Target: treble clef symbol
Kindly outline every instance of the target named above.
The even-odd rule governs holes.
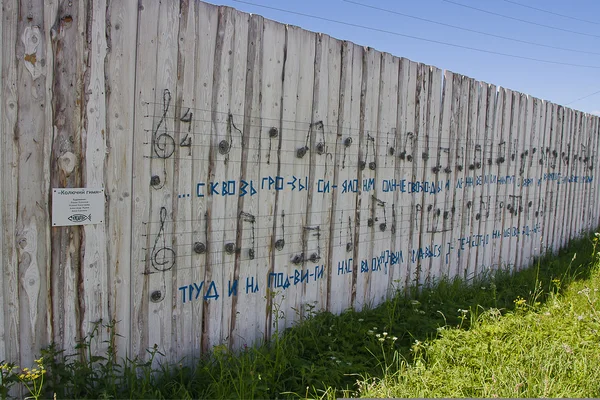
[[[152,251],[152,258],[151,256],[152,266],[157,270],[163,272],[170,270],[174,266],[176,254],[172,248],[166,247],[166,244],[164,232],[164,226],[167,216],[167,211],[165,207],[161,207],[160,212],[160,228],[155,240],[155,242]],[[159,239],[162,235],[163,239],[162,247],[158,248]]]
[[[175,141],[173,137],[168,134],[167,128],[164,123],[167,115],[171,100],[171,95],[169,90],[165,89],[163,93],[163,112],[161,118],[158,123],[153,135],[153,145],[155,154],[160,158],[167,159],[175,152]],[[160,127],[164,125],[164,132],[159,135]]]

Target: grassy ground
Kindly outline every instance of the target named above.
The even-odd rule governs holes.
[[[0,399],[11,384],[26,383],[42,397],[57,394],[57,398],[241,398],[311,397],[332,398],[338,396],[389,397],[543,397],[600,397],[600,276],[594,242],[588,237],[574,243],[559,255],[538,260],[532,268],[512,274],[503,271],[478,282],[442,281],[433,288],[398,296],[376,308],[360,312],[348,311],[339,316],[314,312],[311,317],[292,329],[277,334],[271,342],[233,354],[223,347],[216,347],[211,357],[201,360],[192,368],[179,365],[164,365],[154,371],[149,364],[134,360],[117,360],[109,353],[103,358],[66,356],[54,347],[46,348],[36,374],[4,365],[0,372]],[[90,338],[81,345],[82,355],[94,345],[94,338]],[[151,355],[157,355],[156,349],[149,349]]]

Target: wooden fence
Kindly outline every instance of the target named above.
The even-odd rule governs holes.
[[[200,1],[4,0],[0,15],[1,227],[0,358],[26,365],[51,341],[68,350],[93,331],[100,353],[111,339],[121,355],[144,357],[154,344],[171,361],[196,355],[222,342],[235,347],[268,337],[275,329],[289,326],[311,307],[335,312],[381,302],[400,287],[431,284],[441,276],[470,278],[499,268],[520,269],[548,250],[556,251],[573,238],[598,226],[600,216],[597,181],[598,118],[520,93],[333,38]],[[104,188],[103,223],[53,227],[54,188]],[[118,337],[107,334],[113,320]]]

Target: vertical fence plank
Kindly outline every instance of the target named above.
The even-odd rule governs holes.
[[[373,253],[369,265],[371,277],[369,292],[369,302],[380,304],[390,295],[388,286],[391,260],[390,251],[394,251],[391,246],[392,228],[393,209],[395,208],[392,182],[394,177],[395,163],[395,156],[394,151],[390,151],[396,138],[396,123],[398,79],[399,63],[389,53],[381,53],[380,74],[377,103],[377,114],[375,140],[373,144],[375,149],[374,172],[375,186],[373,191],[369,218],[372,218],[372,243]]]
[[[108,36],[110,43],[110,51],[107,56],[106,75],[108,89],[106,97],[107,116],[106,141],[108,150],[106,156],[105,168],[106,172],[105,191],[107,195],[107,211],[105,215],[107,238],[107,259],[109,278],[109,293],[110,315],[116,322],[116,332],[120,334],[115,337],[115,345],[120,355],[129,353],[131,310],[130,297],[131,293],[132,273],[135,269],[131,262],[132,228],[131,224],[132,182],[133,148],[135,77],[135,55],[137,23],[137,5],[130,2],[110,1],[106,13],[110,25]]]
[[[496,153],[500,127],[501,107],[501,103],[499,97],[499,93],[496,86],[491,84],[487,86],[486,94],[487,98],[485,114],[485,141],[481,143],[482,151],[482,164],[483,186],[479,203],[476,213],[476,220],[479,215],[479,233],[482,235],[481,240],[482,247],[477,255],[477,264],[478,274],[487,274],[493,268],[492,263],[492,249],[494,245],[494,235],[493,233],[495,229],[493,208],[495,204],[496,196],[498,169],[498,165],[496,161]]]
[[[294,284],[300,281],[305,307],[301,312],[311,311],[314,307],[318,310],[326,307],[328,281],[333,276],[325,268],[332,269],[332,265],[328,263],[330,249],[329,244],[335,237],[331,235],[333,193],[338,189],[334,182],[334,172],[335,162],[334,157],[337,139],[337,114],[339,106],[340,65],[341,57],[339,42],[326,35],[318,34],[316,38],[316,52],[314,70],[315,81],[313,93],[312,120],[313,127],[310,142],[311,169],[309,179],[309,189],[307,224],[311,229],[305,232],[305,253],[310,260],[301,274],[294,276]],[[310,278],[305,280],[306,273]],[[309,275],[313,273],[313,280]]]
[[[51,44],[54,58],[51,63],[55,65],[55,74],[51,89],[55,96],[52,100],[53,112],[50,123],[53,128],[52,157],[50,184],[52,188],[83,187],[82,171],[84,158],[82,151],[83,141],[87,124],[83,118],[83,106],[86,102],[84,69],[82,65],[72,62],[73,59],[83,59],[85,50],[85,38],[79,33],[85,30],[89,19],[86,14],[91,11],[81,5],[72,8],[64,1],[52,11],[48,10],[53,16],[47,16],[50,24],[54,24],[55,37]],[[86,303],[93,307],[91,300],[81,298],[79,286],[83,281],[81,258],[82,231],[81,227],[52,227],[52,273],[53,311],[52,315],[53,339],[61,348],[73,348],[78,341],[89,332],[83,325],[81,315],[86,311]]]
[[[50,252],[46,229],[50,226],[48,205],[49,185],[47,174],[49,167],[51,128],[48,124],[48,111],[51,107],[47,86],[53,79],[51,67],[45,68],[40,64],[49,58],[52,51],[50,47],[43,2],[37,1],[20,4],[20,13],[26,13],[28,17],[19,20],[17,30],[17,51],[18,57],[16,67],[18,77],[16,106],[18,110],[16,130],[18,154],[17,163],[17,203],[16,236],[18,260],[19,291],[18,295],[19,313],[19,346],[23,350],[18,361],[24,366],[33,363],[34,351],[48,344],[49,302],[49,283],[47,279],[50,260]]]
[[[195,109],[189,111],[195,115],[183,117],[188,109],[179,111],[183,119],[191,119],[191,150],[193,159],[191,172],[193,180],[191,184],[190,193],[194,200],[191,205],[192,237],[190,245],[191,265],[190,282],[182,282],[182,286],[178,287],[179,294],[176,300],[181,302],[181,307],[191,308],[191,353],[195,356],[208,350],[208,343],[205,332],[207,328],[204,313],[206,289],[210,283],[205,282],[205,276],[211,256],[208,226],[208,203],[210,179],[209,174],[209,158],[214,149],[211,145],[212,105],[214,82],[214,69],[218,22],[218,7],[202,2],[195,2],[195,53],[194,89]]]
[[[444,247],[443,261],[440,271],[440,277],[450,277],[450,269],[453,265],[454,249],[454,242],[458,239],[455,235],[455,220],[454,216],[455,212],[455,199],[457,179],[456,156],[456,144],[458,133],[461,91],[461,85],[462,79],[460,75],[449,72],[446,72],[446,83],[449,87],[448,93],[448,103],[447,108],[449,115],[446,130],[441,131],[443,136],[440,147],[440,164],[446,177],[448,186],[440,211],[441,221],[440,220],[441,228],[443,233],[442,240]]]
[[[16,237],[18,186],[18,151],[18,138],[16,132],[18,113],[17,92],[17,62],[16,55],[18,22],[17,13],[18,5],[16,0],[2,2],[2,20],[0,31],[2,43],[0,69],[1,80],[0,87],[0,142],[1,146],[0,173],[0,180],[3,192],[0,207],[2,222],[1,232],[2,238],[2,263],[1,270],[3,278],[1,288],[3,293],[2,298],[2,344],[0,358],[8,360],[19,360],[21,351],[19,344],[19,293],[20,287],[19,283],[17,245]]]
[[[445,268],[446,264],[446,254],[450,250],[449,210],[446,204],[451,204],[454,184],[451,178],[452,169],[450,160],[451,148],[450,128],[452,123],[453,97],[454,92],[453,75],[450,71],[445,71],[443,77],[443,83],[441,103],[441,115],[438,128],[432,125],[432,135],[439,137],[432,148],[436,156],[434,171],[436,183],[442,191],[435,195],[429,226],[431,232],[432,242],[440,243],[442,250],[440,258],[432,261],[430,269],[430,279],[434,282],[443,278],[446,274]],[[432,89],[432,97],[436,94]]]
[[[398,157],[401,161],[397,164],[401,175],[408,183],[415,182],[417,171],[414,158],[418,156],[418,138],[415,133],[415,114],[417,90],[417,64],[407,59],[401,59],[400,74],[401,105],[399,105],[400,135],[401,150]],[[418,233],[416,225],[417,215],[417,210],[420,206],[420,194],[409,190],[409,195],[399,207],[402,207],[402,214],[400,218],[403,229],[401,230],[402,246],[406,253],[405,258],[406,267],[402,269],[400,276],[401,283],[407,288],[412,285],[413,275],[413,268],[411,254],[412,249],[418,245],[418,240],[413,240]]]
[[[527,180],[529,169],[527,164],[532,141],[535,137],[533,132],[534,126],[534,98],[526,95],[521,95],[523,113],[521,116],[521,121],[519,133],[519,145],[515,160],[517,164],[517,170],[515,176],[516,188],[512,211],[514,217],[514,226],[516,229],[516,238],[513,239],[515,251],[514,252],[515,265],[519,270],[527,266],[529,257],[525,260],[522,259],[522,251],[527,242],[527,238],[525,228],[527,222],[526,218],[529,212],[528,195],[529,184],[527,184]]]
[[[466,148],[468,135],[469,105],[469,91],[470,83],[469,78],[461,75],[456,75],[458,95],[458,107],[455,122],[454,133],[451,145],[454,149],[453,160],[453,168],[455,180],[453,203],[450,208],[452,232],[451,248],[448,249],[450,253],[449,258],[449,277],[459,276],[461,272],[461,266],[463,262],[463,252],[460,252],[457,246],[457,242],[463,237],[464,199],[465,172]]]
[[[287,163],[295,154],[286,154],[282,157],[282,145],[291,139],[294,135],[282,121],[284,74],[287,70],[286,33],[286,26],[265,19],[264,24],[261,85],[262,101],[260,140],[257,144],[261,163],[260,168],[259,204],[258,212],[259,218],[258,230],[260,234],[257,246],[264,249],[264,259],[257,268],[263,286],[266,290],[266,301],[257,300],[258,317],[263,317],[263,330],[266,338],[270,337],[273,327],[277,328],[278,316],[273,320],[273,309],[279,307],[281,297],[277,294],[280,289],[275,287],[275,259],[287,263],[292,251],[292,245],[285,232],[289,232],[292,228],[289,215],[295,212],[288,204],[277,202],[281,192],[270,188],[274,184],[268,179],[279,175],[282,160]]]
[[[88,17],[91,21],[91,45],[86,90],[91,93],[87,99],[86,115],[87,129],[82,132],[82,155],[85,150],[84,179],[85,187],[92,188],[104,187],[105,171],[106,139],[106,109],[105,60],[107,52],[106,31],[106,0],[98,0],[93,3],[92,13]],[[82,312],[82,335],[92,331],[97,324],[109,324],[109,290],[105,224],[84,225],[84,240],[81,244],[86,247],[82,260],[82,278],[84,294]],[[99,329],[97,337],[98,343],[97,352],[104,355],[108,338],[104,329]]]
[[[172,290],[173,273],[177,267],[177,252],[173,247],[174,233],[172,229],[174,190],[174,152],[176,145],[174,138],[176,109],[177,51],[179,20],[179,2],[160,3],[157,12],[157,25],[156,75],[153,84],[155,90],[151,106],[153,122],[151,143],[152,149],[150,164],[151,176],[158,176],[161,181],[159,185],[152,185],[150,192],[150,215],[148,220],[152,227],[149,232],[151,242],[146,254],[150,259],[150,265],[146,271],[148,279],[148,291],[145,295],[148,299],[147,317],[148,321],[148,347],[154,347],[164,354],[172,353],[172,327],[170,319],[174,297]]]
[[[336,144],[334,182],[338,189],[333,192],[332,221],[332,235],[334,239],[331,244],[330,273],[327,308],[331,312],[338,313],[351,306],[355,291],[354,286],[358,275],[358,262],[354,254],[354,249],[359,245],[354,235],[356,223],[355,212],[358,187],[357,172],[360,97],[362,70],[362,48],[349,42],[343,42],[341,48],[342,55],[340,73],[339,106],[337,128],[338,139]]]
[[[154,237],[150,234],[154,224],[150,220],[150,191],[154,190],[151,186],[151,158],[154,154],[152,133],[155,126],[159,124],[160,116],[154,121],[155,108],[162,115],[163,88],[156,88],[156,60],[158,48],[158,34],[159,4],[151,0],[138,4],[138,22],[136,50],[135,91],[133,166],[132,245],[131,259],[132,279],[132,304],[131,355],[144,359],[149,345],[148,328],[149,278],[152,254],[148,255]],[[155,107],[155,101],[160,101],[160,106]]]
[[[249,22],[247,60],[247,70],[244,107],[243,136],[240,177],[243,183],[239,188],[238,203],[239,216],[237,220],[238,230],[236,246],[239,250],[236,255],[236,263],[233,278],[227,289],[227,295],[232,296],[230,333],[229,342],[234,349],[245,345],[252,344],[263,335],[265,312],[264,297],[257,293],[264,293],[271,244],[269,235],[272,219],[265,215],[260,214],[260,200],[263,193],[256,193],[255,184],[260,183],[261,148],[269,139],[269,131],[273,121],[265,121],[265,126],[261,126],[262,99],[260,86],[263,70],[263,17],[252,15]]]
[[[231,315],[231,298],[223,292],[234,275],[236,247],[236,231],[238,214],[237,199],[227,193],[235,192],[230,185],[231,178],[239,179],[240,173],[241,154],[244,101],[243,91],[245,87],[248,20],[230,8],[220,6],[214,69],[214,83],[211,111],[211,137],[209,159],[209,182],[216,182],[216,188],[207,198],[207,212],[209,260],[204,277],[205,305],[203,314],[207,348],[227,342]]]
[[[273,189],[281,192],[277,200],[281,211],[285,216],[285,240],[285,251],[275,254],[275,274],[269,285],[281,293],[280,301],[285,327],[289,327],[295,319],[296,309],[302,308],[303,297],[301,288],[293,283],[294,273],[308,266],[310,255],[305,254],[305,245],[306,235],[314,234],[307,222],[307,213],[308,191],[313,190],[308,183],[311,154],[315,150],[309,148],[311,134],[314,128],[310,103],[313,98],[314,82],[315,34],[288,25],[286,40],[287,57],[285,63],[283,82],[281,145],[279,153],[280,171],[274,185]],[[273,317],[279,318],[278,314]]]
[[[554,205],[556,194],[554,184],[549,178],[554,171],[553,164],[555,167],[555,160],[554,156],[557,131],[558,107],[549,101],[546,105],[547,109],[546,118],[546,127],[545,146],[543,150],[544,172],[546,174],[544,196],[544,204],[542,210],[544,216],[549,216],[543,218],[543,231],[542,236],[543,246],[542,250],[545,255],[551,249],[553,232],[553,225],[555,218],[550,218],[554,209]]]
[[[491,165],[487,164],[485,158],[487,143],[492,142],[492,131],[491,126],[493,122],[489,112],[494,109],[489,103],[490,99],[489,92],[490,88],[488,84],[478,81],[479,91],[477,110],[477,130],[474,137],[471,139],[473,143],[472,155],[468,161],[468,168],[473,174],[473,202],[471,206],[471,233],[466,242],[469,249],[469,265],[468,274],[476,277],[482,272],[480,267],[482,263],[489,238],[486,236],[488,232],[482,229],[485,226],[481,219],[485,218],[486,208],[489,204],[489,200],[485,195],[486,190],[489,186],[486,176]]]
[[[194,179],[194,157],[197,156],[198,143],[195,129],[196,121],[204,117],[205,111],[199,110],[195,98],[196,61],[199,57],[197,50],[197,39],[196,2],[192,1],[181,1],[180,20],[178,36],[177,97],[173,100],[175,104],[173,117],[174,121],[174,130],[173,137],[176,145],[174,151],[174,178],[175,186],[173,194],[173,246],[177,255],[174,277],[170,289],[173,299],[172,349],[174,353],[173,358],[186,361],[188,365],[198,356],[199,342],[197,332],[201,330],[194,322],[196,308],[187,302],[189,297],[183,298],[180,287],[189,287],[190,284],[197,283],[195,276],[198,268],[193,265],[194,243],[193,229],[197,224],[193,217],[192,211],[196,198]]]
[[[444,247],[441,241],[441,235],[437,234],[436,225],[441,216],[440,201],[443,197],[444,183],[439,180],[440,172],[439,163],[440,131],[443,99],[442,72],[437,68],[428,65],[429,82],[427,90],[426,126],[424,148],[421,155],[423,162],[423,180],[422,184],[424,193],[423,214],[424,221],[421,226],[423,233],[422,245],[428,256],[423,262],[421,282],[425,285],[430,286],[435,283],[436,273],[439,269],[439,264],[442,259],[442,254]]]
[[[475,253],[469,246],[475,220],[473,211],[476,197],[476,173],[475,158],[477,157],[476,146],[480,144],[477,137],[480,107],[479,102],[480,95],[479,90],[479,84],[472,79],[468,77],[469,87],[466,136],[463,141],[465,150],[464,151],[465,157],[461,164],[464,172],[464,179],[462,187],[463,195],[463,201],[461,209],[462,219],[461,237],[455,243],[459,257],[459,276],[465,280],[469,280],[473,277],[474,269],[471,263],[473,262],[472,258],[476,258]]]

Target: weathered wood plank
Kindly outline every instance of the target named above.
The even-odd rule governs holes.
[[[275,302],[281,301],[281,313],[278,317],[284,325],[275,328],[289,327],[296,318],[296,310],[303,307],[303,298],[301,286],[294,284],[295,272],[305,269],[312,254],[305,254],[304,238],[313,232],[307,221],[307,211],[308,191],[314,189],[309,187],[308,180],[310,168],[310,152],[315,151],[309,148],[311,131],[315,128],[312,119],[312,108],[310,104],[313,97],[314,84],[315,34],[293,26],[287,26],[286,47],[286,57],[283,81],[281,145],[279,153],[279,178],[273,177],[275,181],[274,190],[280,191],[277,201],[279,213],[285,215],[285,243],[285,251],[275,253],[274,266],[275,275],[269,285],[281,293],[280,301],[275,298]]]
[[[410,183],[416,181],[416,172],[414,161],[418,151],[418,139],[415,135],[415,100],[417,93],[417,64],[407,59],[402,58],[400,62],[399,83],[398,127],[399,153],[396,165],[397,175],[397,181],[404,179]],[[400,229],[400,249],[404,252],[403,256],[404,262],[400,267],[397,279],[402,287],[407,288],[412,285],[413,269],[410,253],[416,241],[413,240],[416,230],[417,205],[420,204],[420,194],[410,191],[408,196],[402,196],[398,204],[399,211],[397,218],[397,225]]]
[[[132,236],[131,267],[132,271],[131,322],[131,355],[144,359],[149,346],[148,327],[149,280],[152,254],[150,254],[155,237],[151,233],[154,226],[158,228],[160,224],[152,224],[150,217],[150,191],[154,190],[151,186],[151,177],[155,171],[151,169],[151,159],[154,155],[153,146],[154,142],[152,133],[156,126],[162,124],[160,116],[154,120],[155,111],[162,114],[163,88],[156,88],[158,34],[159,4],[152,1],[145,1],[138,4],[138,22],[136,52],[135,104],[133,142],[133,175]],[[152,220],[156,221],[161,216],[154,216]],[[157,100],[160,105],[154,105]],[[157,300],[162,296],[156,296]],[[159,326],[154,330],[160,330]]]
[[[194,158],[197,147],[195,127],[196,120],[202,118],[204,113],[198,110],[195,97],[196,61],[199,57],[197,51],[196,22],[196,1],[183,1],[181,5],[178,38],[177,96],[175,100],[173,136],[176,144],[174,155],[174,180],[175,184],[173,200],[173,247],[177,252],[177,264],[173,279],[171,290],[173,294],[172,348],[174,352],[173,358],[184,361],[190,366],[197,356],[200,345],[196,332],[200,330],[194,323],[194,308],[180,292],[179,287],[187,287],[196,282],[193,269],[194,239],[193,231],[194,223],[192,211],[196,196],[194,184]]]
[[[543,195],[544,199],[542,211],[545,217],[542,219],[543,223],[542,243],[543,241],[542,251],[545,255],[551,249],[553,230],[553,223],[555,219],[549,216],[553,214],[555,197],[556,195],[554,182],[548,179],[553,170],[552,165],[555,165],[555,160],[554,153],[556,150],[555,146],[557,134],[558,107],[553,103],[549,102],[547,104],[546,133],[543,152],[544,169],[547,179],[544,180],[546,184]]]
[[[19,345],[19,292],[20,288],[19,281],[16,233],[18,196],[18,136],[16,128],[18,114],[17,91],[17,61],[16,56],[18,19],[17,14],[18,5],[17,0],[3,2],[0,32],[2,42],[0,68],[0,141],[1,147],[0,154],[0,176],[2,187],[2,200],[0,204],[2,223],[1,231],[2,241],[2,264],[1,271],[3,275],[2,284],[2,316],[0,324],[2,343],[0,358],[8,360],[19,360],[21,352]]]
[[[449,227],[449,210],[447,205],[452,203],[454,183],[451,177],[452,170],[450,158],[451,150],[450,145],[451,141],[450,130],[453,119],[453,96],[456,92],[453,83],[453,73],[449,71],[444,71],[441,105],[441,113],[438,130],[433,126],[432,135],[437,136],[437,140],[433,141],[430,152],[435,154],[435,163],[433,167],[434,179],[441,191],[436,194],[430,214],[428,227],[431,232],[432,242],[438,243],[442,249],[442,253],[438,259],[432,261],[429,274],[430,280],[434,282],[446,276],[446,255],[450,248],[451,231]]]
[[[465,243],[469,251],[469,262],[467,276],[471,276],[475,278],[481,273],[480,268],[481,261],[484,256],[487,232],[483,231],[482,214],[485,218],[485,207],[489,202],[484,195],[485,191],[485,177],[490,165],[486,165],[485,158],[485,152],[487,143],[492,141],[491,134],[489,96],[489,85],[481,82],[476,82],[478,95],[477,118],[475,135],[470,138],[473,145],[471,156],[468,160],[468,170],[472,173],[474,186],[472,203],[470,211],[471,215],[471,227],[470,234],[466,239]]]
[[[24,366],[33,363],[34,352],[30,349],[38,349],[49,343],[49,332],[49,283],[47,279],[50,260],[50,252],[48,240],[49,218],[48,204],[49,182],[48,175],[49,167],[51,128],[48,124],[48,118],[51,99],[48,96],[48,84],[53,80],[52,71],[46,63],[51,53],[48,36],[46,29],[48,19],[41,1],[20,4],[20,11],[28,16],[19,20],[17,31],[17,62],[16,66],[18,79],[17,92],[18,101],[16,105],[18,109],[16,132],[18,150],[17,203],[16,237],[18,254],[19,292],[18,296],[19,310],[19,335],[20,347],[27,350],[22,352],[19,362]]]
[[[83,180],[85,187],[94,188],[104,187],[106,146],[106,106],[105,61],[107,52],[106,31],[106,0],[96,0],[88,18],[91,46],[89,50],[89,66],[86,71],[86,90],[89,94],[86,100],[86,113],[87,129],[82,130],[82,153],[85,162],[83,166],[85,173]],[[86,247],[82,259],[81,280],[83,284],[84,297],[81,302],[81,324],[82,335],[92,332],[96,325],[100,323],[109,324],[109,290],[105,224],[97,224],[83,226],[84,237],[81,245]],[[101,328],[97,333],[98,346],[95,350],[100,354],[105,354],[109,332]]]
[[[257,245],[259,251],[256,268],[257,285],[265,289],[266,296],[254,295],[251,305],[255,305],[257,320],[256,329],[262,331],[265,338],[270,337],[273,328],[277,329],[278,317],[273,318],[274,310],[280,302],[279,289],[275,287],[275,257],[286,257],[285,254],[291,252],[291,245],[285,233],[290,230],[289,219],[286,215],[295,212],[286,205],[278,202],[280,191],[271,189],[269,178],[280,175],[282,156],[282,144],[289,138],[290,133],[282,120],[283,98],[283,75],[286,69],[286,26],[269,20],[263,20],[263,34],[262,67],[260,93],[262,93],[262,108],[260,116],[260,140],[256,146],[260,162],[260,185],[256,189],[259,193],[259,202],[257,215],[259,215],[257,231],[259,231]],[[244,340],[251,341],[252,337],[244,336]],[[267,178],[267,185],[263,187],[264,178]],[[284,156],[283,161],[291,159]]]
[[[195,115],[186,117],[192,120],[191,151],[193,159],[191,195],[193,199],[191,210],[192,230],[192,242],[186,244],[192,257],[190,281],[181,283],[177,300],[183,306],[191,309],[192,317],[189,326],[191,330],[191,342],[189,352],[194,357],[208,350],[209,344],[205,333],[208,325],[203,313],[206,306],[204,296],[208,293],[205,289],[210,285],[205,282],[205,276],[211,256],[208,226],[209,209],[208,203],[210,179],[209,172],[209,156],[215,150],[211,147],[212,107],[214,80],[215,51],[218,25],[218,8],[213,5],[196,1],[195,18],[196,34],[194,38],[196,44],[195,49],[194,96],[196,108],[189,111]],[[185,116],[185,110],[180,110],[180,115]],[[199,294],[197,287],[203,287]],[[185,186],[181,186],[182,195]]]
[[[262,148],[267,147],[271,139],[269,132],[275,120],[265,121],[263,127],[261,117],[265,96],[261,96],[263,73],[270,86],[274,75],[278,74],[280,83],[282,63],[263,59],[265,44],[264,19],[257,15],[252,15],[249,24],[247,60],[248,67],[246,81],[243,135],[242,171],[240,175],[246,185],[238,200],[238,207],[240,214],[238,221],[238,241],[236,247],[240,249],[236,256],[234,280],[237,284],[237,294],[232,299],[232,315],[230,333],[230,343],[233,348],[239,348],[245,345],[252,345],[264,337],[264,322],[266,318],[266,301],[265,297],[271,249],[271,232],[273,225],[273,218],[266,207],[261,214],[261,200],[266,200],[272,194],[256,190],[260,182],[260,174],[264,169]],[[283,44],[267,51],[283,51]],[[278,102],[276,112],[280,112]]]
[[[466,259],[464,252],[460,252],[457,246],[457,242],[463,237],[463,227],[465,195],[464,189],[465,183],[465,175],[466,149],[468,134],[469,110],[469,97],[470,79],[464,76],[458,74],[456,83],[459,88],[458,99],[458,110],[455,122],[455,135],[453,135],[451,146],[454,147],[454,163],[453,168],[455,181],[453,202],[450,207],[452,232],[451,248],[448,249],[449,255],[449,261],[448,265],[450,277],[459,276],[463,269],[460,267]]]
[[[305,265],[305,274],[317,274],[317,278],[302,282],[304,305],[301,309],[301,317],[306,317],[314,310],[323,310],[327,303],[327,288],[332,275],[324,269],[332,269],[333,265],[328,264],[330,248],[329,244],[334,238],[331,234],[333,192],[338,190],[334,183],[334,156],[337,137],[337,116],[339,105],[341,44],[327,35],[318,34],[316,38],[312,111],[312,122],[313,126],[310,139],[310,161],[309,188],[307,210],[307,224],[312,229],[304,231],[304,254],[308,254],[309,260]]]
[[[85,38],[79,33],[85,30],[87,21],[86,8],[80,7],[69,7],[67,2],[61,2],[60,6],[54,2],[55,9],[51,12],[55,17],[46,16],[53,27],[52,54],[54,67],[54,79],[50,93],[54,93],[52,100],[52,115],[49,124],[53,130],[50,186],[54,188],[83,187],[82,172],[82,134],[85,124],[82,119],[85,89],[84,74],[85,66],[80,63],[74,63],[73,59],[84,59]],[[89,332],[82,330],[80,314],[82,306],[85,307],[85,302],[79,298],[79,286],[81,275],[81,256],[82,228],[75,226],[52,228],[52,274],[53,308],[52,318],[53,340],[62,348],[73,349],[78,341]]]
[[[235,268],[236,241],[238,221],[238,201],[229,189],[229,185],[223,186],[222,182],[228,182],[239,179],[242,153],[243,128],[245,95],[248,29],[248,15],[239,13],[228,7],[220,7],[217,41],[215,52],[213,100],[212,107],[211,152],[209,156],[209,176],[211,182],[221,182],[220,195],[209,196],[207,205],[209,212],[208,225],[210,259],[205,275],[205,285],[209,285],[207,289],[207,297],[204,318],[209,348],[229,341],[232,306],[231,297],[224,292],[234,278]]]
[[[362,48],[349,42],[343,42],[341,46],[341,75],[339,92],[336,96],[339,100],[334,175],[334,183],[337,187],[332,196],[332,229],[330,247],[329,272],[327,308],[330,312],[339,313],[350,307],[355,289],[354,285],[358,276],[358,262],[354,256],[354,249],[359,245],[354,235],[356,223],[355,207],[357,198],[358,184],[357,176],[358,172],[358,157],[360,101],[362,70]]]
[[[465,178],[462,183],[462,188],[456,188],[463,191],[463,203],[457,208],[461,216],[461,236],[453,243],[457,250],[459,260],[458,273],[462,279],[469,280],[473,278],[473,269],[471,269],[471,259],[475,252],[469,246],[471,234],[473,233],[474,214],[473,212],[475,200],[475,179],[476,169],[475,165],[476,151],[476,146],[480,144],[477,135],[478,131],[479,105],[479,85],[473,78],[468,78],[468,82],[467,118],[466,134],[459,146],[464,146],[464,159],[460,164],[464,173],[460,175]]]
[[[105,224],[107,235],[107,256],[109,291],[110,318],[117,321],[116,329],[117,335],[113,344],[120,355],[130,353],[131,323],[131,304],[130,299],[132,288],[134,265],[131,260],[132,232],[131,220],[132,197],[132,179],[121,179],[132,175],[134,149],[133,144],[134,116],[135,76],[135,55],[137,24],[137,4],[130,2],[110,1],[106,12],[109,24],[108,37],[110,45],[107,56],[106,75],[106,106],[107,110],[106,137],[107,152],[105,164],[106,178],[104,183],[107,200],[107,211],[105,215]]]
[[[377,104],[376,132],[374,137],[375,161],[374,180],[375,184],[371,204],[370,217],[372,221],[372,243],[373,253],[369,265],[371,277],[369,292],[369,302],[380,304],[387,298],[393,295],[389,279],[394,246],[392,246],[393,218],[395,211],[393,178],[395,170],[396,158],[394,143],[396,139],[397,103],[399,61],[387,53],[381,53],[380,74]]]
[[[371,281],[372,277],[371,262],[373,258],[373,244],[375,224],[374,214],[376,201],[375,180],[375,171],[377,163],[376,147],[378,134],[377,129],[378,108],[377,104],[379,95],[381,67],[381,53],[371,48],[367,48],[363,55],[363,74],[361,90],[361,100],[358,150],[359,148],[358,189],[358,197],[356,205],[357,215],[356,237],[358,246],[356,258],[360,265],[356,282],[356,295],[354,302],[354,309],[362,309],[366,306],[373,305],[370,296]]]
[[[513,255],[516,268],[520,270],[528,266],[529,256],[523,261],[522,254],[523,247],[527,241],[525,226],[527,225],[527,217],[529,208],[528,187],[527,181],[529,169],[527,163],[531,149],[531,140],[535,137],[532,131],[534,118],[534,100],[531,96],[521,95],[522,107],[522,111],[519,132],[519,145],[515,160],[517,164],[517,170],[515,174],[515,181],[516,183],[514,208],[512,210],[514,217],[514,225],[517,231],[517,237],[513,239],[514,249]]]

